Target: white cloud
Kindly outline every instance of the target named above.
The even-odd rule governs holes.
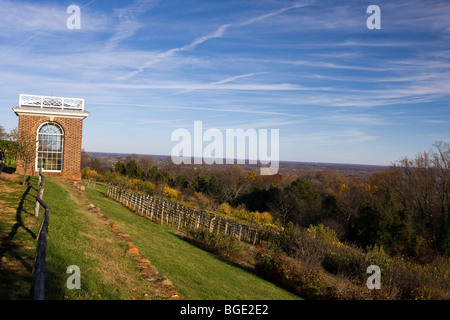
[[[175,55],[176,53],[184,51],[189,51],[195,49],[199,45],[203,43],[212,39],[219,38],[223,36],[229,28],[234,27],[241,27],[246,26],[253,23],[261,21],[266,19],[280,14],[288,10],[305,6],[307,6],[303,4],[296,4],[296,5],[284,8],[256,17],[250,19],[246,21],[241,23],[229,24],[224,24],[220,26],[214,31],[204,36],[197,38],[190,43],[184,46],[168,50],[150,59],[136,70],[130,72],[124,76],[117,79],[122,80],[128,79],[142,72],[153,65]]]
[[[30,2],[24,2],[4,0],[0,0],[1,19],[0,20],[0,30],[2,30],[1,36],[15,38],[18,33],[28,33],[39,34],[47,32],[68,32],[66,21],[70,15],[66,11],[68,6],[54,3]],[[105,14],[98,12],[94,12],[86,8],[89,3],[82,8],[82,20],[81,31],[107,31],[111,24],[111,19]]]

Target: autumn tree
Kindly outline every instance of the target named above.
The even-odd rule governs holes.
[[[436,249],[443,254],[450,255],[450,242],[449,219],[450,206],[449,199],[449,190],[450,180],[449,176],[450,148],[449,143],[441,142],[434,143],[435,150],[425,151],[417,154],[415,158],[403,157],[390,168],[389,173],[392,178],[391,183],[402,206],[404,211],[411,211],[414,224],[416,237],[420,237],[424,240],[420,243],[427,243],[430,248]]]
[[[140,156],[137,162],[140,167],[141,167],[144,174],[145,176],[151,168],[155,165],[155,162],[153,158],[149,156]]]
[[[89,154],[83,149],[81,152],[81,169],[82,169],[89,166],[90,158]]]
[[[287,192],[286,192],[279,186],[272,185],[268,191],[267,205],[269,213],[270,212],[279,220],[282,226],[286,227],[288,222],[294,221],[293,220],[295,204],[294,202]]]
[[[8,137],[8,135],[4,129],[3,126],[0,125],[0,140],[7,139]]]
[[[221,193],[221,200],[226,202],[232,205],[237,205],[236,200],[248,191],[248,181],[244,178],[244,174],[241,168],[238,168],[233,168],[232,170],[228,170],[222,175],[220,179],[222,188]]]
[[[89,159],[88,167],[92,168],[91,169],[96,171],[102,173],[105,171],[106,167],[102,160],[96,157],[94,157]]]
[[[94,183],[102,178],[102,175],[97,172],[96,170],[92,169],[89,167],[85,167],[81,170],[82,176],[82,178],[86,180],[88,184],[89,185]]]
[[[33,134],[23,131],[19,133],[16,129],[12,129],[10,135],[10,140],[14,141],[12,153],[16,156],[18,162],[24,171],[23,186],[26,182],[27,173],[28,169],[32,164],[35,159],[36,153],[36,146],[37,142],[35,137]]]
[[[440,252],[450,256],[450,143],[439,141],[433,144],[437,151],[433,154],[433,163],[436,169],[435,173],[437,177],[437,182],[436,186],[438,195],[441,218],[437,243],[438,248]]]

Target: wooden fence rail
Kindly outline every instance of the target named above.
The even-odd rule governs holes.
[[[45,289],[46,267],[46,253],[48,234],[48,228],[50,212],[50,207],[42,199],[45,180],[40,169],[39,174],[40,178],[38,194],[37,195],[36,200],[45,210],[40,229],[38,235],[36,252],[33,271],[33,282],[31,288],[30,295],[30,299],[37,300],[45,300]]]
[[[161,198],[127,190],[117,186],[109,185],[108,187],[107,196],[121,203],[138,214],[150,220],[162,225],[166,224],[178,229],[187,228],[200,229],[205,229],[212,233],[215,232],[235,237],[239,240],[253,244],[257,244],[270,234],[275,231],[270,228],[266,228],[262,226],[243,223],[201,210],[196,210]]]

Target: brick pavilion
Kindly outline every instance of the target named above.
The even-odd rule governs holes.
[[[81,161],[83,120],[90,114],[84,110],[84,99],[43,96],[21,94],[19,100],[19,106],[13,107],[13,110],[18,117],[18,130],[19,136],[22,134],[30,134],[36,137],[36,149],[35,158],[31,165],[32,173],[37,172],[41,167],[43,173],[47,176],[55,176],[73,180],[81,180]],[[16,172],[22,174],[24,171],[23,165],[18,161]],[[29,166],[27,173],[31,171]]]

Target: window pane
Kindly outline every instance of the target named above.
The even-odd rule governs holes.
[[[64,138],[62,130],[58,124],[52,123],[47,123],[41,127],[38,133],[38,142],[39,140],[37,151],[37,164],[38,168],[42,168],[43,170],[62,171],[62,157]]]

